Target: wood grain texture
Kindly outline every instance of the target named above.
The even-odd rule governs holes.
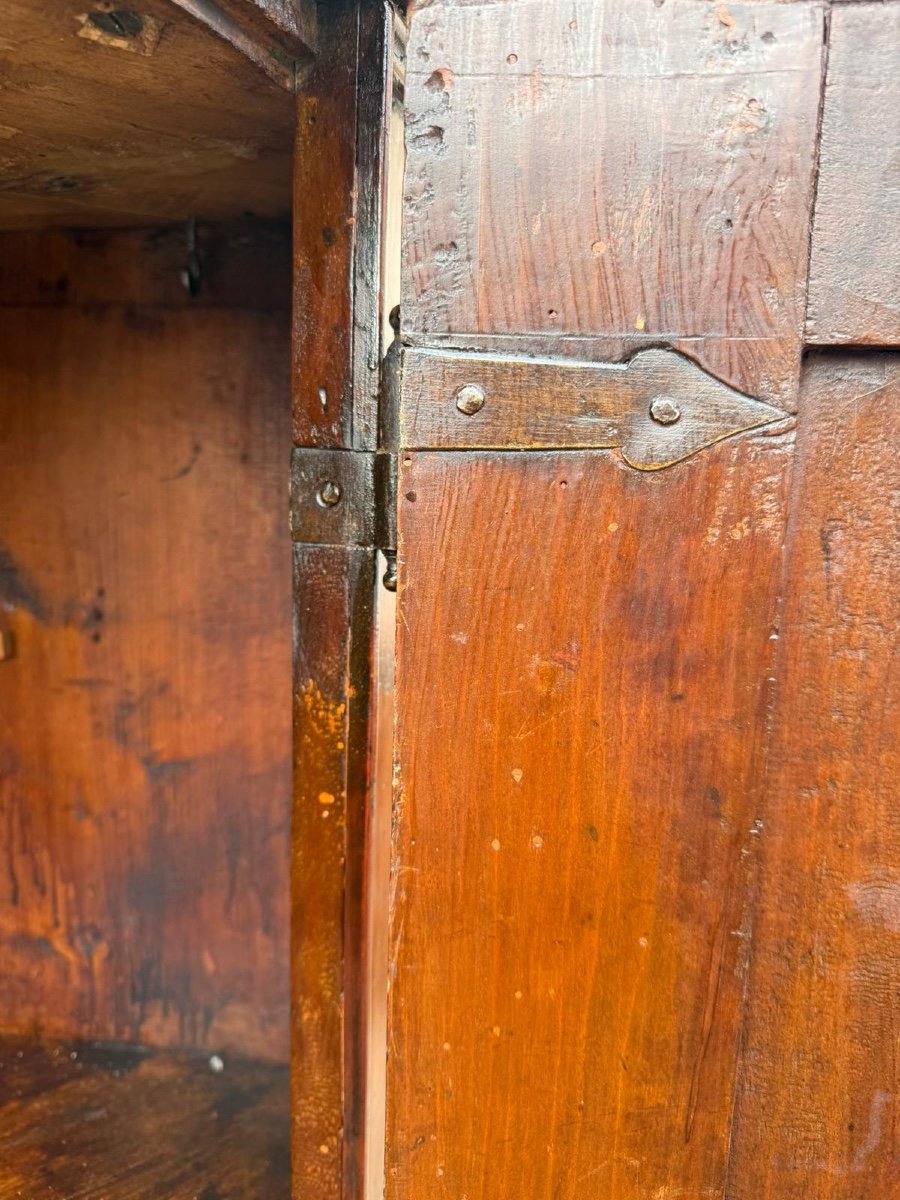
[[[897,47],[900,36],[900,5],[864,3],[837,6],[831,14],[828,63],[810,272],[807,338],[814,343],[860,343],[894,345],[900,343],[900,184],[900,64]]]
[[[371,1148],[367,1144],[369,1033],[374,996],[369,882],[371,799],[374,772],[373,613],[376,579],[373,549],[299,544],[295,548],[294,732],[295,772],[293,907],[293,1187],[296,1200],[353,1200],[367,1194]],[[385,0],[341,0],[319,8],[319,58],[299,93],[294,215],[293,436],[298,446],[340,449],[346,458],[376,448],[378,379],[386,309],[383,222],[387,146],[393,87],[394,16]]]
[[[133,38],[109,38],[90,18],[113,5],[86,6],[79,0],[5,0],[0,44],[2,180],[0,184],[0,229],[145,225],[194,217],[218,220],[250,213],[264,217],[284,217],[291,209],[291,158],[294,124],[294,100],[237,51],[166,0],[141,0],[141,33]]]
[[[360,4],[358,0],[338,0],[321,11],[319,58],[298,93],[294,193],[294,440],[297,445],[375,449],[377,438],[377,388],[382,339],[381,275],[382,271],[381,234],[386,142],[391,95],[392,18],[390,5],[382,1]]]
[[[31,304],[35,281],[23,281],[24,304],[15,305],[8,290],[0,314],[0,511],[0,627],[13,633],[17,655],[0,665],[0,827],[4,831],[0,891],[0,1028],[11,1031],[229,1049],[279,1060],[287,1057],[290,770],[290,549],[285,500],[289,439],[289,286],[281,270],[270,283],[268,310],[203,307],[202,291],[193,308],[105,303]],[[38,256],[34,271],[51,282],[70,270],[79,294],[74,253],[52,271],[49,254]],[[135,283],[141,263],[128,257],[141,242],[130,234],[120,243],[122,276]],[[104,239],[101,263],[114,263],[114,248]]]
[[[169,0],[217,37],[221,38],[264,72],[274,84],[291,93],[295,91],[298,72],[293,50],[304,50],[294,39],[272,25],[255,5],[244,0]]]
[[[396,1200],[465,1195],[472,1200],[525,1195],[542,1200],[642,1200],[723,1193],[747,951],[747,911],[761,797],[761,758],[778,591],[789,439],[750,435],[725,442],[678,466],[648,476],[604,452],[405,453],[401,472],[395,828],[388,1081],[388,1198]]]
[[[0,306],[104,307],[117,304],[135,310],[145,308],[192,311],[221,308],[283,313],[290,302],[291,274],[291,228],[288,222],[248,219],[211,224],[196,223],[196,256],[200,274],[197,295],[191,295],[182,278],[188,261],[188,242],[185,224],[128,230],[114,229],[23,231],[0,234]]]
[[[364,1153],[367,976],[364,941],[364,896],[369,767],[369,703],[375,579],[374,551],[359,548],[297,545],[294,550],[294,769],[292,970],[293,974],[293,1193],[297,1200],[333,1200],[360,1195]]]
[[[900,615],[900,563],[896,543],[900,514],[900,477],[895,448],[900,432],[900,365],[894,356],[855,354],[813,357],[804,375],[783,615],[780,627],[778,679],[764,824],[759,909],[755,923],[748,1023],[729,1197],[740,1200],[771,1196],[784,1200],[851,1200],[900,1196],[900,1156],[896,1135],[900,1082],[897,1067],[897,1013],[900,1006],[900,694],[895,647]]]
[[[214,33],[227,41],[268,74],[274,82],[292,92],[296,90],[298,73],[307,69],[318,45],[316,0],[169,0],[198,20]]]
[[[820,3],[735,3],[677,0],[661,5],[623,0],[532,0],[488,6],[437,0],[413,9],[409,53],[403,331],[412,341],[617,361],[646,343],[675,345],[739,391],[784,407],[794,406],[804,315],[804,292],[823,49],[823,11]]]
[[[288,1200],[290,1193],[288,1142],[288,1081],[285,1066],[227,1059],[222,1070],[211,1069],[208,1058],[75,1043],[43,1044],[3,1037],[0,1041],[0,1200],[53,1197],[87,1200]]]

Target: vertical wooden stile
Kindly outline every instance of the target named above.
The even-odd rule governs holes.
[[[368,1035],[371,994],[367,880],[374,760],[376,678],[373,664],[376,551],[368,545],[296,544],[294,564],[295,611],[294,682],[295,730],[295,787],[293,845],[293,1129],[294,1195],[300,1200],[339,1200],[362,1195],[365,1189]],[[299,94],[295,178],[294,446],[332,450],[351,456],[371,454],[376,448],[378,381],[384,328],[383,207],[393,59],[393,12],[387,3],[345,0],[321,7],[318,58]]]

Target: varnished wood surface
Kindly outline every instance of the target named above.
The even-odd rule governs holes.
[[[137,16],[141,31],[123,39],[104,33],[104,13],[115,5],[86,5],[78,0],[4,0],[0,44],[2,180],[0,184],[0,229],[62,227],[130,226],[198,217],[216,220],[247,214],[277,218],[290,213],[294,99],[235,49],[167,0],[142,0]]]
[[[365,1116],[364,1069],[366,1042],[363,890],[368,805],[369,695],[375,578],[374,552],[358,548],[297,545],[294,554],[294,810],[292,839],[293,1121],[294,1196],[299,1200],[330,1200],[359,1194],[364,1150],[362,1136]]]
[[[294,559],[294,713],[295,781],[293,841],[293,1193],[297,1200],[343,1200],[370,1195],[371,1135],[367,1065],[378,1053],[369,1036],[372,1011],[383,1029],[383,988],[379,1008],[371,957],[383,943],[385,919],[381,904],[381,940],[369,937],[374,916],[368,891],[370,875],[374,728],[373,606],[376,586],[375,555],[371,549],[302,545],[297,542]],[[299,91],[294,213],[293,437],[298,446],[374,450],[377,437],[377,386],[390,283],[385,281],[383,228],[389,124],[393,90],[394,18],[389,3],[343,0],[319,7],[319,58]]]
[[[711,0],[671,0],[663,5],[622,0],[531,0],[486,6],[438,0],[412,10],[409,57],[403,329],[413,341],[617,361],[646,343],[675,345],[738,390],[786,408],[794,406],[805,307],[804,290],[823,51],[823,6],[815,2],[714,4]]]
[[[298,76],[308,69],[317,45],[317,25],[316,0],[170,0],[217,36],[221,37],[266,73],[273,82],[292,93],[296,90]]]
[[[60,308],[74,305],[99,309],[112,305],[140,308],[187,310],[224,308],[283,313],[290,303],[291,271],[290,263],[291,231],[289,222],[241,219],[227,223],[196,223],[194,248],[199,275],[199,290],[192,296],[182,278],[190,260],[186,224],[126,230],[113,229],[22,231],[0,234],[0,307],[49,306]]]
[[[356,0],[337,0],[321,10],[319,57],[312,71],[303,80],[298,93],[294,193],[294,442],[299,445],[375,449],[377,434],[377,391],[382,335],[381,289],[382,257],[381,224],[388,114],[391,100],[392,20],[390,5],[381,0],[360,5]]]
[[[486,1200],[518,1195],[550,1200],[656,1200],[659,1196],[720,1196],[724,1184],[747,957],[748,907],[762,796],[762,742],[769,705],[790,439],[750,435],[720,444],[677,466],[649,475],[631,470],[609,453],[405,453],[401,472],[395,825],[388,1078],[388,1198],[423,1200],[451,1195]]]
[[[115,274],[115,250],[106,239],[79,303],[32,303],[41,282],[69,278],[77,296],[80,247],[51,270],[52,253],[35,255],[36,280],[23,279],[20,306],[6,272],[0,322],[0,507],[3,517],[0,581],[0,629],[13,634],[16,656],[0,663],[0,827],[0,1030],[227,1049],[274,1059],[287,1058],[290,774],[290,551],[286,499],[289,439],[289,292],[283,270],[245,284],[248,296],[268,296],[264,308],[205,307],[203,288],[192,306],[96,302],[106,276],[154,295],[157,260],[151,253],[142,285],[140,240],[129,233],[119,244],[121,276]]]
[[[839,4],[831,13],[827,78],[821,140],[819,174],[812,244],[807,331],[809,340],[818,343],[860,343],[894,345],[900,343],[900,149],[900,67],[897,48],[900,37],[900,6],[893,3]]]
[[[872,1200],[900,1196],[900,1161],[896,1136],[898,1099],[897,1032],[900,980],[900,692],[896,654],[900,609],[900,560],[896,546],[900,517],[900,472],[895,448],[900,434],[900,364],[894,354],[849,354],[812,357],[803,380],[783,611],[778,627],[777,681],[763,821],[758,913],[754,925],[748,1020],[729,1195],[734,1200]]]
[[[176,1200],[288,1200],[290,1193],[288,1143],[289,1118],[287,1069],[283,1066],[145,1051],[72,1042],[49,1044],[0,1037],[0,1199],[5,1200]]]

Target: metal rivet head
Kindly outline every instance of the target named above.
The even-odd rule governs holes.
[[[681,416],[681,412],[674,400],[670,397],[662,395],[654,398],[650,406],[650,415],[652,419],[663,425],[670,425],[678,421]]]
[[[456,393],[456,408],[465,415],[473,415],[481,409],[485,402],[485,393],[480,386],[473,384],[467,384],[458,389]]]
[[[330,481],[326,481],[319,486],[316,495],[316,503],[323,508],[331,508],[335,506],[340,502],[342,495],[342,491],[340,487],[337,483]]]

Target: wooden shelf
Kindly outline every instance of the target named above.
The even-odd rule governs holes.
[[[0,1037],[0,1200],[254,1200],[288,1200],[290,1194],[288,1069],[284,1066],[180,1054],[78,1044],[50,1045]]]

